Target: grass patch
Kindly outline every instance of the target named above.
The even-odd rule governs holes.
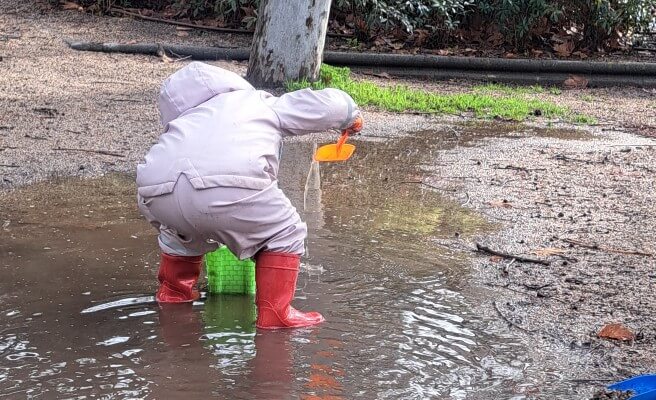
[[[594,117],[583,114],[574,114],[570,119],[570,121],[577,124],[588,125],[594,125],[598,123],[598,120]]]
[[[581,95],[580,98],[583,101],[588,102],[592,102],[594,101],[594,97],[592,95],[584,94],[586,95]]]
[[[387,87],[382,87],[367,81],[356,81],[352,79],[348,68],[335,67],[324,64],[321,68],[320,80],[316,82],[301,81],[297,82],[289,82],[285,87],[290,91],[306,88],[321,89],[328,87],[337,88],[347,92],[361,106],[373,106],[385,110],[396,112],[412,111],[448,114],[459,114],[465,112],[471,112],[476,116],[482,118],[498,118],[517,121],[522,121],[537,115],[549,118],[560,117],[573,122],[590,120],[585,116],[575,115],[568,109],[551,102],[528,97],[527,94],[534,94],[538,90],[545,90],[536,85],[525,89],[520,93],[517,88],[508,87],[500,94],[492,95],[481,91],[493,88],[489,85],[480,86],[481,90],[473,93],[441,94],[418,90],[399,85]],[[494,85],[495,90],[500,86]]]

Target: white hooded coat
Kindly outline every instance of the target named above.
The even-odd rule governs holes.
[[[306,230],[296,211],[277,185],[279,157],[283,137],[333,129],[344,129],[354,122],[359,112],[351,97],[337,89],[312,90],[306,89],[288,93],[278,97],[256,89],[235,73],[203,63],[193,62],[173,74],[163,83],[159,98],[159,108],[164,131],[137,168],[137,182],[140,211],[160,230],[159,244],[164,252],[175,255],[201,255],[216,248],[217,242],[225,244],[241,258],[247,258],[264,249],[302,254]]]

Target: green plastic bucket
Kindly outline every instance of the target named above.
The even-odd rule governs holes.
[[[205,255],[205,262],[207,274],[208,286],[208,292],[215,294],[246,294],[251,295],[255,294],[255,263],[250,259],[240,261],[225,245],[216,250]]]

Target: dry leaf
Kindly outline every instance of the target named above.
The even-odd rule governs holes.
[[[534,254],[538,256],[544,257],[566,253],[566,250],[557,248],[540,248],[542,249],[537,249],[531,252]]]
[[[131,40],[125,43],[129,45],[136,44],[139,42],[137,40]]]
[[[490,261],[497,263],[502,261],[503,259],[504,261],[504,258],[500,256],[491,256],[490,259]]]
[[[189,36],[189,32],[187,31],[177,31],[176,34],[178,37],[187,37]]]
[[[77,4],[73,2],[69,1],[60,1],[60,5],[61,5],[63,10],[81,10],[84,9]]]
[[[635,339],[635,334],[630,330],[621,324],[616,323],[606,325],[599,331],[598,336],[599,338],[606,339],[624,341],[630,341]]]
[[[587,59],[588,57],[588,55],[580,51],[577,51],[571,54],[574,56],[576,56],[582,59]]]
[[[494,207],[505,208],[512,208],[512,205],[505,199],[501,199],[503,200],[497,200],[490,202],[490,205]]]
[[[569,78],[564,81],[563,85],[565,89],[582,89],[586,88],[588,84],[588,80],[584,77],[579,75],[570,75]]]
[[[554,50],[559,56],[564,57],[570,56],[573,50],[574,50],[575,46],[574,42],[570,41],[565,41],[565,42],[554,45],[553,48]]]
[[[384,72],[380,73],[374,73],[371,75],[378,77],[388,79],[392,79],[392,78],[388,73]]]

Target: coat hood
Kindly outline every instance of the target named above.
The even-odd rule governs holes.
[[[159,96],[159,107],[161,124],[165,126],[186,111],[195,107],[220,94],[241,90],[256,90],[247,81],[235,73],[215,66],[199,62],[192,62],[170,76],[162,85]]]

